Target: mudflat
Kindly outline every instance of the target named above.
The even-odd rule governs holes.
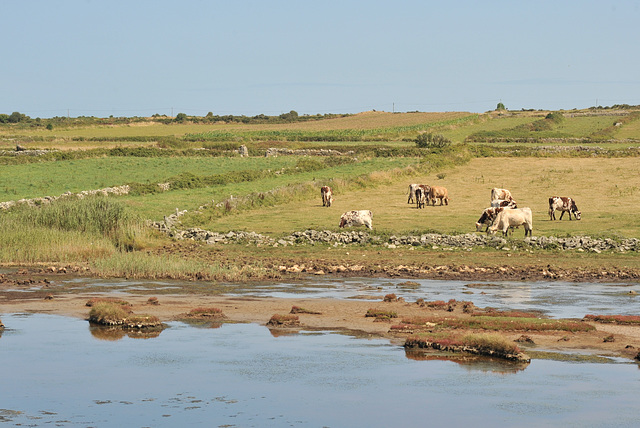
[[[359,336],[386,338],[395,344],[402,345],[406,338],[420,331],[429,334],[429,327],[414,328],[404,321],[418,318],[441,319],[449,318],[468,319],[474,315],[463,309],[462,301],[444,305],[430,305],[426,302],[412,302],[401,299],[387,299],[383,296],[356,296],[352,299],[290,298],[214,295],[190,292],[188,286],[181,290],[172,290],[170,294],[151,294],[120,286],[109,289],[101,288],[100,292],[75,291],[69,287],[63,288],[54,286],[57,278],[70,278],[73,274],[20,270],[0,275],[0,313],[43,313],[87,319],[90,308],[87,303],[90,299],[98,297],[114,297],[128,301],[131,311],[137,315],[154,315],[164,322],[183,319],[194,308],[219,308],[224,315],[224,322],[267,324],[272,316],[295,313],[300,324],[292,328],[322,329],[346,331]],[[595,326],[591,331],[529,331],[505,330],[496,332],[509,341],[517,341],[522,350],[576,351],[635,359],[640,355],[640,326],[626,325],[579,320],[572,320],[580,323]],[[372,310],[395,314],[392,318],[386,319],[367,316],[367,311]],[[478,329],[461,327],[452,332],[457,336],[473,333],[484,333]],[[436,323],[431,327],[442,334]]]

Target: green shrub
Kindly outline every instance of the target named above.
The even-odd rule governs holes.
[[[419,148],[443,148],[447,147],[451,145],[451,140],[440,134],[422,133],[415,139],[416,146]]]

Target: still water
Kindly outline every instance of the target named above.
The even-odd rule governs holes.
[[[355,338],[332,332],[303,332],[291,335],[273,335],[266,327],[253,324],[226,324],[216,328],[200,328],[176,322],[156,337],[144,339],[112,336],[91,329],[85,320],[38,314],[1,314],[7,329],[0,338],[0,424],[8,426],[157,427],[195,426],[218,427],[393,427],[443,426],[506,427],[637,427],[640,419],[640,371],[637,364],[615,359],[608,363],[583,363],[536,360],[526,367],[494,362],[467,364],[439,359],[427,361],[406,354],[403,348],[385,341]]]

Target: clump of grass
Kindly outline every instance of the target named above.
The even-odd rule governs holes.
[[[377,320],[375,321],[389,320],[393,318],[397,318],[397,313],[393,311],[382,310],[378,309],[370,308],[365,315],[365,317],[373,317]]]
[[[510,355],[518,354],[521,352],[518,346],[512,342],[497,334],[472,334],[470,335],[466,335],[462,340],[466,347],[474,348],[484,355],[490,355],[496,353],[500,355]]]
[[[404,347],[408,348],[431,349],[448,352],[464,352],[481,355],[491,356],[510,360],[525,361],[530,361],[529,357],[521,352],[518,346],[499,335],[495,334],[471,334],[461,338],[455,335],[450,335],[410,336],[405,341]]]
[[[398,297],[394,293],[390,293],[390,294],[385,295],[383,299],[384,302],[396,302],[398,301]]]
[[[158,305],[160,304],[158,298],[156,297],[149,297],[147,301],[147,304],[152,305]]]
[[[89,313],[89,321],[94,323],[106,325],[118,325],[123,324],[126,319],[131,315],[131,311],[119,304],[111,302],[106,302],[97,302],[92,305],[92,309]]]
[[[300,307],[296,306],[292,306],[290,313],[291,314],[312,314],[319,315],[322,313],[310,310]]]
[[[225,316],[222,310],[218,308],[214,307],[199,307],[191,310],[187,315],[189,317],[193,317],[198,318],[202,317],[209,318],[209,317],[216,318],[224,318]]]
[[[606,323],[611,323],[625,325],[640,325],[640,316],[630,315],[585,315],[584,320],[587,321],[592,321]]]
[[[158,317],[147,315],[135,315],[123,305],[107,302],[98,302],[92,306],[89,315],[89,321],[92,323],[110,326],[120,326],[123,328],[135,328],[139,329],[156,328],[163,326]]]
[[[426,303],[427,307],[436,309],[445,310],[452,312],[454,309],[457,303],[455,299],[451,299],[447,302],[440,300],[430,302]]]
[[[128,302],[124,300],[116,298],[100,297],[95,297],[97,298],[92,298],[87,301],[85,305],[89,307],[91,307],[98,303],[110,303],[116,305],[126,306],[130,306],[132,305]]]
[[[274,326],[278,327],[287,326],[295,326],[299,325],[299,317],[295,315],[289,314],[274,314],[267,323],[268,326]]]

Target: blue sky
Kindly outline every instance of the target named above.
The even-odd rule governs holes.
[[[218,114],[275,115],[294,110],[301,114],[352,113],[369,110],[398,111],[488,111],[502,101],[510,109],[562,109],[583,108],[595,105],[640,104],[640,1],[414,1],[242,1],[192,1],[0,0],[0,114],[18,111],[33,117],[70,116],[143,116],[183,112],[190,115]]]

